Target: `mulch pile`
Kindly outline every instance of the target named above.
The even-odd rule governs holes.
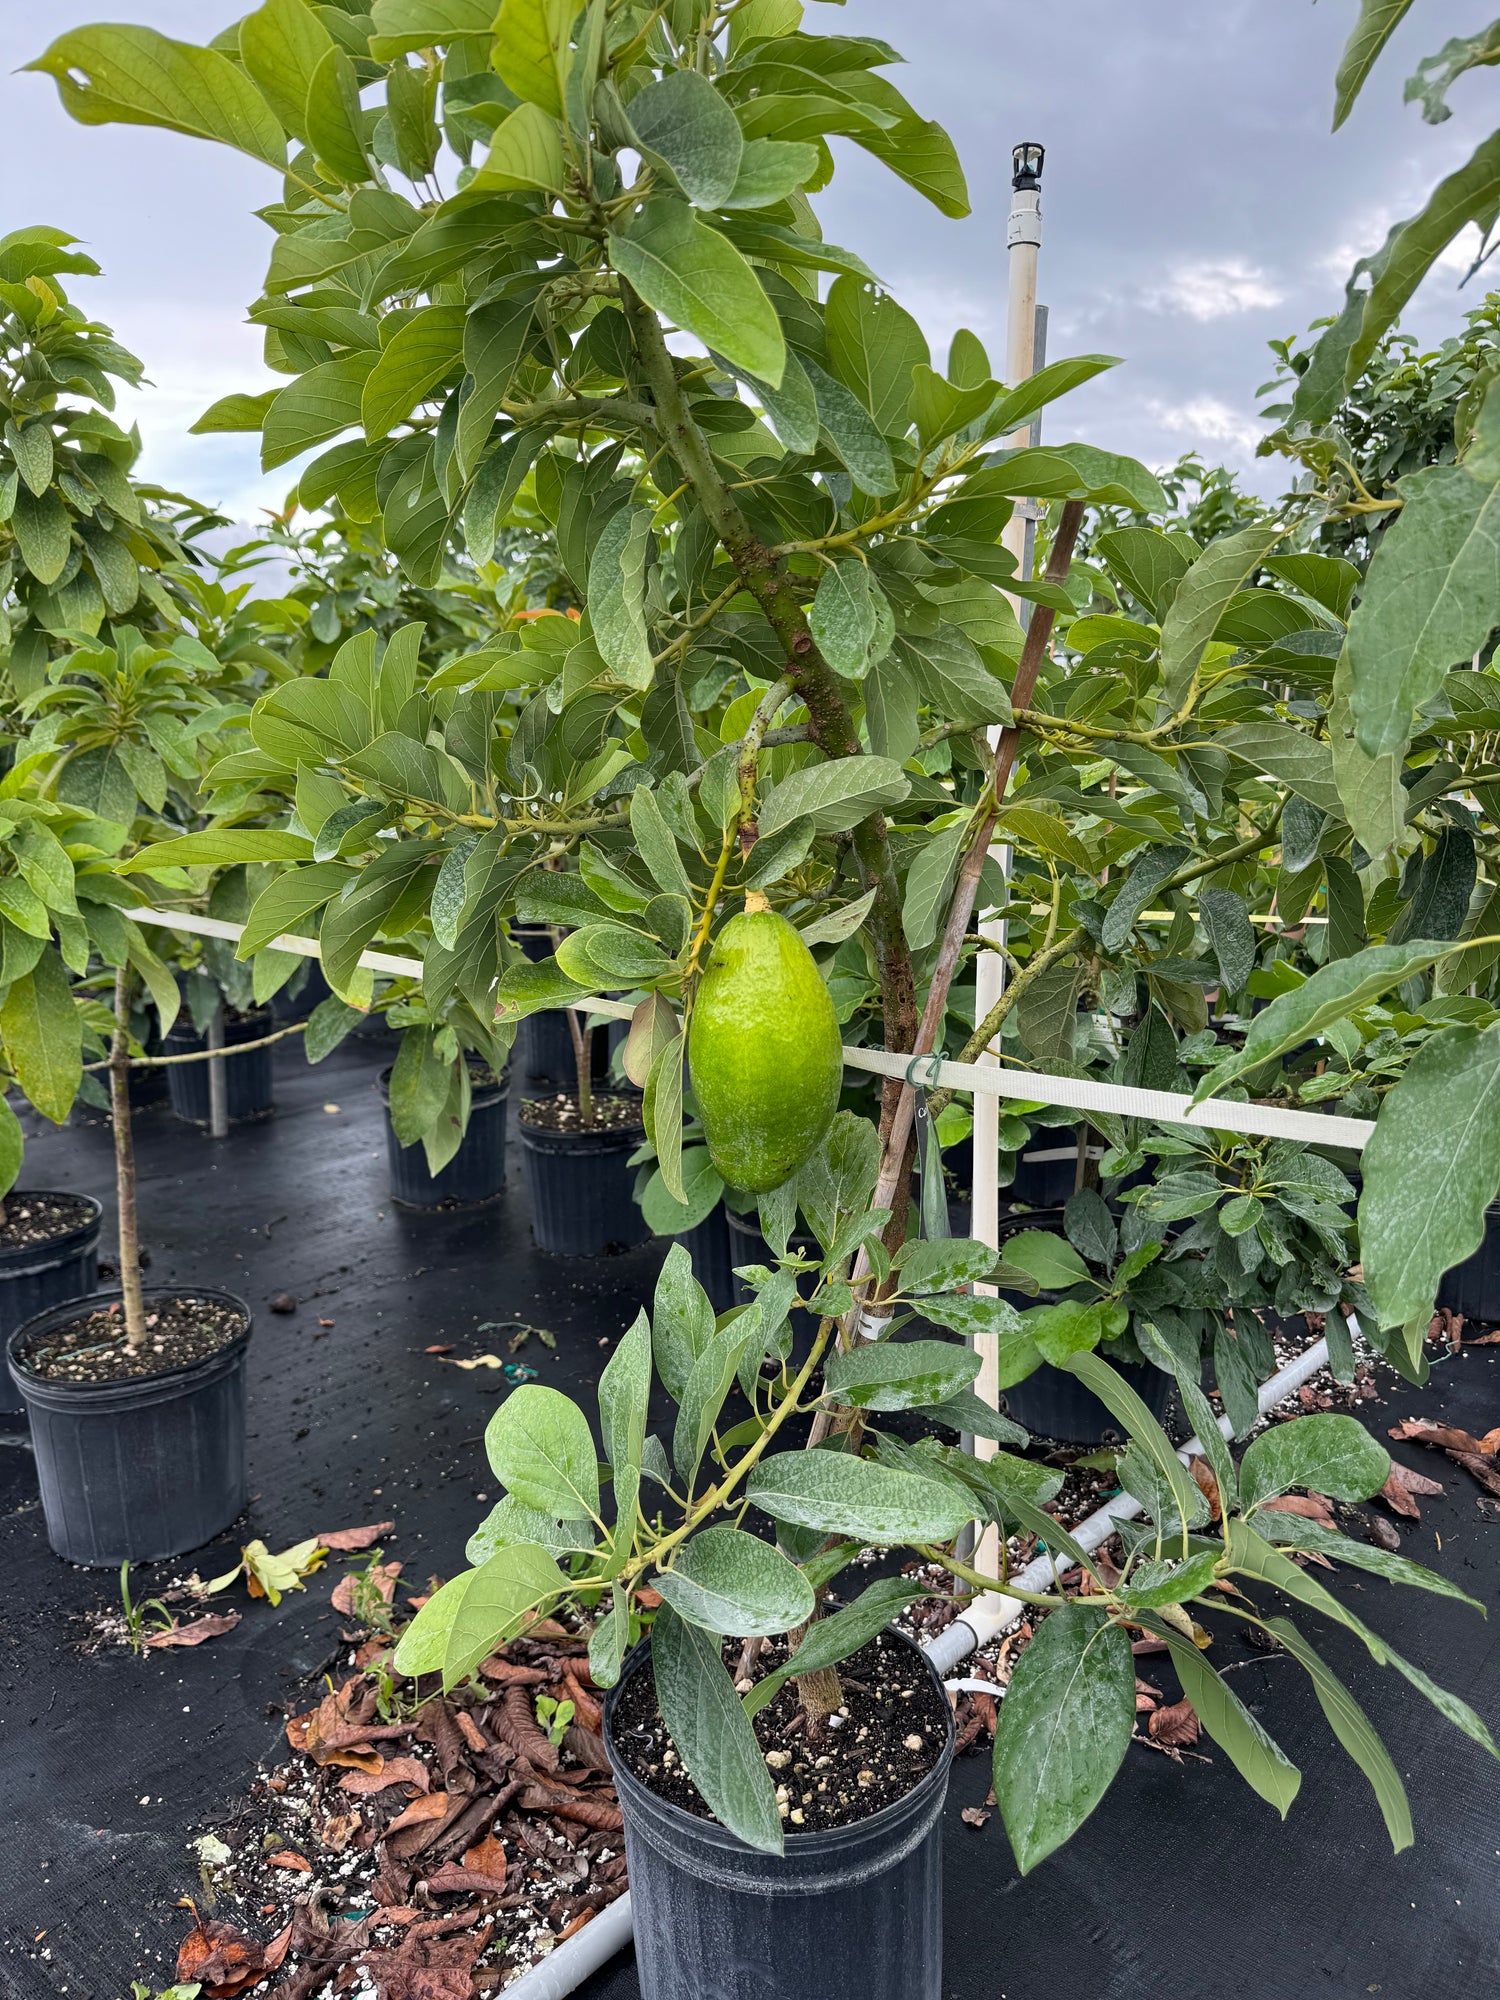
[[[201,1916],[180,1949],[177,1978],[200,1982],[205,2000],[231,2000],[272,1976],[276,2000],[308,2000],[320,1991],[374,1993],[381,2000],[462,2000],[496,1991],[586,1923],[626,1889],[622,1820],[599,1733],[601,1712],[583,1644],[550,1620],[482,1666],[481,1681],[450,1697],[429,1698],[413,1715],[381,1714],[379,1665],[390,1641],[369,1640],[355,1656],[360,1672],[286,1724],[294,1761],[260,1778],[221,1844],[229,1859],[204,1860],[205,1887],[283,1924],[269,1942],[258,1943],[235,1924]],[[575,1716],[558,1747],[537,1723],[537,1693],[574,1704]]]

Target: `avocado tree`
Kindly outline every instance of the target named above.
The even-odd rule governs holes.
[[[269,0],[203,49],[124,25],[70,30],[37,60],[80,120],[151,122],[243,149],[279,178],[265,293],[252,305],[291,380],[217,405],[209,421],[259,431],[268,468],[317,450],[297,490],[374,523],[408,581],[430,589],[459,542],[481,572],[517,502],[547,520],[580,619],[518,620],[428,672],[411,628],[346,640],[322,676],[286,681],[256,703],[249,748],[220,762],[217,823],[133,865],[286,858],[249,913],[243,952],[313,922],[336,993],[376,937],[419,940],[429,1018],[458,1003],[496,1035],[531,1011],[622,989],[640,993],[631,1051],[664,1184],[679,1201],[685,1046],[720,1172],[754,1191],[776,1264],[756,1271],[756,1303],[718,1324],[675,1251],[653,1323],[631,1329],[600,1385],[614,1518],[603,1519],[594,1442],[577,1406],[539,1387],[505,1401],[489,1442],[506,1500],[410,1637],[406,1666],[460,1677],[532,1612],[574,1593],[597,1610],[595,1676],[616,1676],[648,1575],[668,1605],[653,1634],[663,1712],[714,1810],[753,1843],[781,1842],[771,1782],[722,1661],[722,1638],[811,1626],[791,1666],[810,1729],[831,1711],[851,1627],[813,1614],[855,1545],[910,1546],[971,1589],[998,1583],[953,1552],[975,1513],[1058,1533],[1037,1508],[1036,1468],[883,1435],[877,1413],[901,1407],[995,1440],[1015,1433],[967,1392],[979,1358],[953,1341],[892,1341],[908,1302],[948,1332],[993,1342],[1020,1374],[1046,1360],[1080,1374],[1139,1441],[1132,1486],[1156,1524],[1121,1588],[1051,1609],[996,1738],[996,1786],[1023,1866],[1065,1839],[1097,1801],[1123,1754],[1134,1706],[1128,1628],[1184,1635],[1225,1602],[1214,1581],[1257,1578],[1350,1622],[1277,1548],[1306,1542],[1256,1510],[1285,1483],[1367,1494],[1387,1468],[1363,1431],[1308,1418],[1249,1448],[1239,1485],[1188,1367],[1161,1341],[1151,1358],[1178,1376],[1225,1493],[1218,1540],[1200,1547],[1201,1499],[1145,1409],[1094,1351],[1108,1316],[1075,1311],[1025,1327],[1007,1303],[966,1290],[994,1273],[983,1245],[907,1242],[913,1097],[893,1079],[875,1121],[833,1107],[822,1064],[830,1021],[909,1063],[958,1037],[972,1060],[1017,1016],[1034,1060],[1068,1060],[1080,998],[1129,998],[1134,1061],[1205,1027],[1209,991],[1242,991],[1256,866],[1295,843],[1420,880],[1443,838],[1433,817],[1406,822],[1346,787],[1337,736],[1350,566],[1295,552],[1289,520],[1252,521],[1212,540],[1126,523],[1095,547],[1148,617],[1078,619],[1066,579],[1089,506],[1163,514],[1168,499],[1144,467],[1090,446],[1011,443],[1040,409],[1112,363],[1076,356],[1006,387],[968,331],[942,357],[856,254],[825,241],[812,204],[848,138],[955,219],[968,204],[953,146],[890,83],[884,42],[812,31],[797,0],[377,0],[370,16]],[[1200,1087],[1223,1092],[1363,1001],[1465,954],[1439,929],[1326,964],[1267,1009]],[[977,902],[1007,898],[988,851],[1003,839],[1043,894],[1011,897],[1014,978],[985,1021],[949,1021]],[[1262,1795],[1287,1803],[1287,1762],[1189,1642],[1178,1649],[1197,1707]],[[1044,575],[1022,580],[998,539],[1019,498],[1047,503]],[[1441,1268],[1451,1228],[1379,1294],[1379,1324]],[[1355,1743],[1399,1844],[1406,1832],[1390,1762],[1362,1730]],[[762,1024],[780,999],[798,1060],[775,1067],[733,1022]],[[644,1437],[652,1366],[680,1406],[671,1455]],[[1042,1782],[1035,1748],[1054,1729],[1070,1739],[1076,1783]],[[513,919],[567,933],[543,963],[513,960]],[[245,827],[247,784],[290,799],[285,829]],[[1272,1202],[1243,1212],[1259,1260],[1284,1248]],[[818,1316],[812,1358],[786,1367],[793,1302]],[[775,1522],[780,1551],[717,1518],[750,1502]],[[812,1405],[812,1451],[773,1451],[786,1423]],[[816,1262],[785,1255],[798,1206],[821,1246]],[[1396,1663],[1487,1748],[1483,1723]],[[719,1430],[733,1381],[753,1399],[748,1424]],[[1289,1625],[1287,1642],[1324,1691],[1328,1672]]]

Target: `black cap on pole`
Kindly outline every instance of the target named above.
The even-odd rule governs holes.
[[[1045,156],[1045,147],[1039,142],[1022,142],[1013,148],[1013,190],[1033,190],[1039,188]]]

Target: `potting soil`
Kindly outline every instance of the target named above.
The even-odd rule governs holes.
[[[257,1316],[249,1363],[250,1508],[214,1546],[131,1576],[138,1602],[191,1572],[216,1577],[256,1538],[276,1552],[314,1535],[394,1519],[381,1545],[412,1592],[462,1567],[464,1542],[497,1491],[481,1449],[485,1420],[515,1379],[542,1379],[591,1403],[601,1366],[653,1286],[662,1244],[586,1261],[549,1258],[532,1248],[517,1147],[502,1201],[470,1211],[402,1212],[386,1198],[379,1048],[351,1042],[316,1068],[278,1048],[276,1118],[214,1142],[155,1108],[137,1118],[141,1216],[154,1285],[214,1285],[243,1294]],[[1140,1734],[1114,1787],[1078,1836],[1025,1880],[1018,1880],[980,1754],[959,1758],[947,1807],[946,1992],[954,2000],[1194,2000],[1225,1989],[1276,2000],[1322,1996],[1488,1998],[1500,1978],[1500,1824],[1496,1765],[1353,1639],[1298,1619],[1385,1738],[1411,1796],[1418,1845],[1393,1858],[1367,1783],[1336,1745],[1299,1668],[1223,1637],[1213,1657],[1304,1775],[1287,1823],[1247,1790],[1206,1736],[1187,1748]],[[345,1677],[349,1649],[329,1585],[362,1558],[337,1556],[274,1606],[236,1586],[210,1603],[242,1614],[233,1628],[194,1647],[131,1654],[116,1644],[85,1651],[89,1614],[120,1604],[114,1576],[66,1567],[47,1548],[31,1459],[13,1430],[0,1433],[0,1790],[12,1832],[0,1878],[0,1994],[7,2000],[125,2000],[133,1978],[168,1985],[194,1902],[212,1919],[213,1873],[189,1843],[235,1824],[262,1761],[285,1756],[285,1726]],[[1401,1387],[1360,1412],[1400,1466],[1446,1490],[1412,1495],[1419,1519],[1373,1506],[1341,1513],[1347,1531],[1399,1532],[1404,1553],[1439,1569],[1493,1610],[1500,1596],[1500,1504],[1460,1462],[1386,1432],[1403,1417],[1436,1417],[1481,1439],[1500,1421],[1500,1348],[1465,1345],[1423,1392]],[[1500,1619],[1371,1577],[1318,1574],[1399,1650],[1500,1725]],[[108,1130],[47,1128],[29,1138],[24,1180],[112,1200]],[[634,1961],[625,1953],[579,1988],[581,2000],[637,2000]],[[1159,1655],[1137,1665],[1170,1701],[1177,1684]],[[278,1293],[297,1299],[295,1312],[266,1310]]]

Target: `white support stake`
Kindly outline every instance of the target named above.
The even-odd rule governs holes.
[[[1040,179],[1045,150],[1038,144],[1027,141],[1013,151],[1013,196],[1007,231],[1009,288],[1006,381],[1012,388],[1033,374],[1037,361],[1037,272],[1042,233]],[[998,1249],[999,1232],[998,1133],[1000,1106],[998,1098],[976,1094],[973,1106],[973,1232],[976,1239]],[[1005,917],[988,910],[980,913],[979,931],[996,949],[980,953],[976,962],[976,1027],[985,1019],[1004,991],[1007,926]],[[1018,574],[1025,575],[1035,528],[1018,509],[1005,528],[1003,541],[1016,560]],[[998,1401],[998,1350],[993,1342],[981,1342],[981,1369],[974,1386],[977,1394],[993,1407]],[[1008,881],[1011,856],[1009,846],[999,844],[990,850]],[[995,1555],[993,1528],[980,1539],[980,1563]],[[981,1457],[992,1457],[996,1448],[992,1441],[976,1439],[975,1450]],[[1006,441],[1019,446],[1033,439],[1030,425]],[[998,1060],[985,1051],[979,1061],[987,1065]],[[990,730],[991,748],[998,743],[999,729]]]

